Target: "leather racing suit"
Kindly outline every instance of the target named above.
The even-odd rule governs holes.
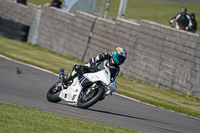
[[[170,19],[170,24],[173,28],[173,23],[176,19],[176,29],[187,30],[187,31],[191,29],[190,28],[192,25],[190,16],[186,13],[180,13],[176,14],[173,18],[172,16],[172,19]]]
[[[90,71],[90,69],[93,69],[94,71],[98,71],[97,67],[97,63],[98,64],[103,61],[108,60],[109,63],[108,64],[111,69],[111,74],[113,69],[113,71],[117,71],[117,74],[113,76],[111,76],[112,79],[110,80],[115,80],[115,79],[118,74],[120,70],[120,69],[119,65],[117,65],[114,63],[112,63],[112,56],[107,53],[102,53],[98,55],[97,56],[90,59],[88,64],[86,64],[83,66],[79,65],[75,65],[73,66],[73,70],[70,76],[69,75],[69,80],[73,80],[78,74],[82,74],[86,73]]]

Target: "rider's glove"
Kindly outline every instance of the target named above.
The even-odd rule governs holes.
[[[94,71],[98,71],[98,69],[97,65],[93,64],[91,67]]]
[[[173,28],[176,27],[172,24],[174,23],[170,23],[171,27]]]

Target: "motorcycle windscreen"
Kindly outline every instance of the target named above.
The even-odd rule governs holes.
[[[116,78],[118,74],[118,71],[117,70],[113,68],[109,68],[111,77],[111,79],[110,77],[111,81],[114,81]],[[99,64],[98,65],[98,70],[102,70],[106,68],[104,67],[107,62],[106,60],[104,61]]]

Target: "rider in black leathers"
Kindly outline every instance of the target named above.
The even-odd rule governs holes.
[[[187,8],[186,7],[182,7],[181,11],[182,12],[177,14],[170,20],[170,24],[173,28],[174,27],[173,24],[173,23],[176,19],[176,28],[179,29],[189,31],[192,24],[191,21],[190,15],[185,12],[187,12]]]
[[[83,66],[79,65],[75,65],[73,66],[73,70],[69,77],[68,81],[72,81],[78,74],[82,74],[81,75],[88,72],[89,70],[90,69],[94,69],[92,70],[97,71],[97,64],[107,59],[109,63],[109,67],[114,69],[119,72],[120,70],[119,64],[120,66],[123,62],[124,64],[125,58],[126,60],[127,55],[126,51],[122,48],[121,47],[117,47],[112,53],[112,55],[110,55],[107,53],[102,53],[93,58],[90,59],[88,64]]]

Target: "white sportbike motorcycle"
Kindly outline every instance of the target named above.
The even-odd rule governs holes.
[[[108,61],[106,60],[97,65],[99,70],[95,72],[93,71],[79,75],[73,79],[74,80],[70,83],[65,84],[64,80],[68,74],[65,75],[64,70],[62,67],[59,71],[59,75],[60,81],[59,81],[52,86],[48,91],[46,97],[47,95],[47,100],[50,102],[54,102],[56,103],[62,101],[60,100],[66,101],[69,105],[73,105],[78,107],[81,108],[87,108],[93,105],[99,101],[105,98],[105,97],[113,92],[117,89],[116,82],[116,77],[118,72],[114,69],[110,67],[109,68]]]

